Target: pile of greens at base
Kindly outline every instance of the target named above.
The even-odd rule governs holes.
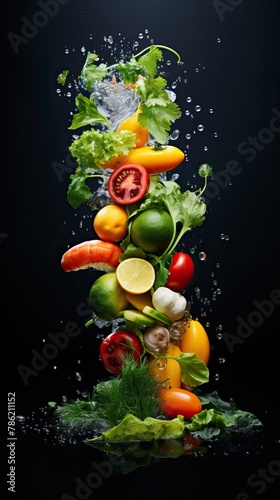
[[[94,436],[91,441],[122,442],[137,440],[147,440],[181,438],[186,432],[207,441],[218,438],[231,433],[247,434],[262,430],[263,424],[256,416],[249,412],[238,409],[232,399],[228,402],[223,401],[216,391],[209,393],[203,393],[197,387],[194,391],[201,401],[202,405],[202,411],[186,421],[180,414],[174,419],[166,419],[161,412],[160,408],[161,400],[159,393],[161,387],[159,383],[150,376],[150,368],[148,363],[144,362],[139,365],[132,359],[127,360],[123,365],[121,373],[105,381],[99,382],[94,388],[91,396],[86,400],[77,400],[58,405],[54,403],[49,403],[54,409],[55,415],[66,428],[81,431],[92,428]]]

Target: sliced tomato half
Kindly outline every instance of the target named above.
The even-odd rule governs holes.
[[[117,203],[122,204],[131,204],[139,201],[144,197],[148,190],[150,185],[150,178],[148,172],[142,165],[134,163],[128,163],[120,166],[110,174],[107,187],[111,199]]]

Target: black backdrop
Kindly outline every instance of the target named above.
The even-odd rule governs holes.
[[[178,169],[180,183],[186,187],[200,181],[195,176],[199,165],[204,162],[211,164],[215,173],[205,223],[185,239],[186,248],[193,248],[196,271],[195,280],[189,292],[194,298],[194,310],[204,324],[208,322],[212,348],[210,388],[218,391],[224,399],[234,398],[239,408],[253,412],[264,422],[267,430],[277,426],[279,303],[279,196],[278,192],[280,128],[279,3],[275,0],[220,1],[192,0],[113,1],[79,0],[40,2],[30,0],[7,5],[3,34],[4,58],[2,68],[4,117],[2,137],[5,154],[2,161],[0,246],[2,295],[3,382],[8,392],[16,392],[16,412],[26,416],[52,401],[76,397],[81,391],[90,390],[98,379],[107,376],[98,358],[99,332],[84,329],[87,293],[95,277],[90,271],[65,275],[60,268],[60,259],[67,246],[87,238],[91,230],[91,213],[85,209],[74,211],[66,202],[68,174],[58,175],[58,168],[74,166],[67,150],[71,137],[68,129],[70,114],[74,109],[75,88],[69,89],[71,96],[58,96],[56,78],[64,68],[77,77],[84,59],[82,47],[110,57],[108,37],[112,36],[116,57],[121,47],[128,52],[136,40],[142,48],[152,42],[172,47],[181,54],[185,72],[177,68],[173,56],[168,56],[172,62],[167,78],[172,83],[180,73],[188,81],[177,86],[177,101],[185,112],[178,126],[180,134],[176,144],[187,152],[189,161]],[[279,454],[269,440],[262,448],[262,453],[252,451],[248,440],[248,449],[242,455],[223,452],[192,460],[163,462],[136,471],[125,477],[114,474],[87,498],[101,498],[112,486],[122,497],[149,498],[164,494],[168,484],[176,485],[176,495],[192,493],[201,498],[210,491],[218,498],[230,499],[258,497],[256,489],[248,486],[248,477],[262,468],[270,468],[273,480],[266,479],[262,498],[274,498],[279,484]],[[27,441],[20,434],[17,443],[17,498],[61,499],[67,493],[75,497],[75,477],[85,477],[89,473],[94,454],[87,448],[58,449],[31,436]],[[23,370],[32,368],[34,352],[41,353],[51,334],[58,335],[72,321],[79,333],[36,373],[28,372],[24,384]],[[240,339],[231,351],[226,341],[216,339],[220,331],[228,339]],[[205,263],[198,259],[199,250],[208,253]],[[1,418],[5,437],[7,424],[4,409]],[[260,311],[256,304],[264,301],[268,309]],[[234,161],[238,170],[235,176],[230,168]],[[195,294],[195,287],[200,288],[201,300]],[[204,125],[203,133],[196,130],[199,123]],[[238,336],[243,322],[243,340]],[[195,112],[195,105],[201,105],[201,112]],[[79,382],[75,375],[76,371],[83,377]],[[102,454],[95,459],[100,463]]]

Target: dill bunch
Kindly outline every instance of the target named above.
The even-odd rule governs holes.
[[[88,426],[97,426],[103,429],[107,427],[113,427],[119,424],[124,417],[129,413],[143,420],[147,417],[156,417],[160,409],[160,399],[158,394],[160,386],[156,380],[151,376],[150,369],[150,364],[146,358],[143,358],[139,366],[129,352],[124,358],[121,373],[105,381],[99,382],[93,389],[92,395],[88,395],[88,400],[84,401],[78,400],[69,402],[55,408],[55,414],[66,427],[85,429]]]
[[[124,360],[121,373],[113,378],[99,383],[95,388],[93,394],[93,400],[96,404],[96,411],[100,412],[100,418],[112,426],[118,425],[123,418],[129,413],[137,417],[142,420],[150,416],[155,417],[159,411],[160,401],[158,394],[159,388],[158,382],[151,376],[149,362],[144,358],[139,365],[129,354]]]

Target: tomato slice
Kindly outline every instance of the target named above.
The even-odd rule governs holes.
[[[122,204],[131,204],[137,202],[143,198],[149,189],[150,183],[150,178],[148,172],[142,165],[134,163],[130,163],[128,164],[122,165],[112,172],[109,177],[107,188],[111,199],[117,203]]]

